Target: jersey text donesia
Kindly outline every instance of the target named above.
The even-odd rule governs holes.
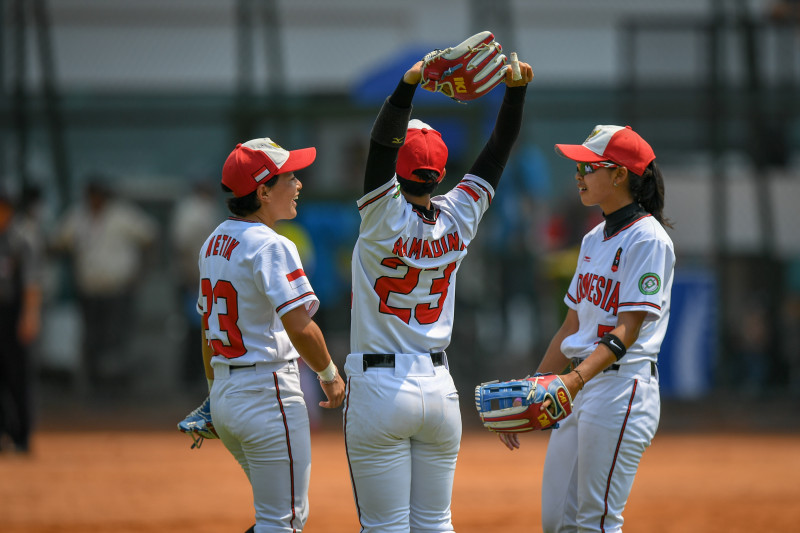
[[[561,350],[568,358],[585,358],[594,350],[600,338],[616,326],[618,313],[628,311],[647,311],[638,340],[628,348],[623,363],[631,363],[655,359],[667,329],[669,314],[669,300],[675,256],[672,242],[663,227],[650,215],[644,215],[609,237],[604,237],[605,221],[592,229],[583,239],[576,271],[564,300],[568,307],[577,311],[581,329],[562,341]],[[590,324],[597,327],[585,327]]]

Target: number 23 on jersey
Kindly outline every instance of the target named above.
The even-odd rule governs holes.
[[[382,276],[376,279],[374,289],[380,299],[379,312],[386,314],[393,314],[408,324],[413,316],[418,323],[427,325],[437,322],[442,312],[444,303],[448,294],[451,276],[456,267],[456,262],[450,263],[442,267],[427,269],[422,269],[409,266],[398,257],[390,257],[382,260],[381,265],[397,271],[403,275],[399,277],[393,276]],[[391,306],[388,302],[391,294],[409,295],[416,291],[415,299],[419,300],[426,295],[438,295],[435,307],[428,303],[420,303],[413,307],[401,307]],[[425,272],[432,272],[441,273],[441,276],[427,277]]]
[[[209,339],[210,344],[215,353],[230,358],[240,357],[246,353],[241,331],[237,325],[238,317],[238,295],[234,286],[228,280],[219,280],[212,288],[211,279],[205,278],[201,280],[201,290],[206,302],[203,318],[203,327],[208,338],[209,322],[212,318],[212,310],[216,310],[213,315],[217,321],[220,332],[227,338],[226,342],[220,339]]]

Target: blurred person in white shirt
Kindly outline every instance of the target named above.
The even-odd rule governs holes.
[[[79,379],[93,389],[108,379],[126,379],[127,348],[133,323],[133,307],[144,261],[145,252],[155,240],[158,228],[156,221],[138,207],[115,198],[107,184],[108,178],[101,176],[92,176],[85,186],[85,201],[71,208],[58,225],[53,243],[55,249],[68,253],[71,258],[76,294],[81,308],[83,323],[83,349]]]

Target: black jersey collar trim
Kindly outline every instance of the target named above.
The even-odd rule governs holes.
[[[605,219],[604,236],[607,239],[615,235],[635,222],[644,217],[649,215],[640,204],[634,202],[613,212],[607,215],[603,214]]]
[[[411,203],[412,209],[427,223],[435,223],[438,217],[439,209],[432,205],[431,209],[415,204]]]

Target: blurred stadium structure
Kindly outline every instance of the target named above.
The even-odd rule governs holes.
[[[306,185],[298,221],[310,236],[311,277],[324,305],[318,318],[339,363],[349,348],[349,259],[358,221],[355,209],[370,127],[378,107],[407,67],[425,51],[456,43],[476,31],[491,29],[503,46],[534,66],[535,78],[529,92],[524,133],[469,261],[464,262],[453,345],[454,373],[463,393],[478,382],[531,371],[565,311],[561,302],[582,233],[595,220],[574,196],[573,169],[552,152],[554,142],[578,142],[598,123],[632,124],[653,145],[667,181],[667,216],[676,223],[672,235],[679,256],[672,327],[661,362],[665,396],[692,399],[735,388],[746,375],[755,395],[769,384],[782,394],[800,394],[800,234],[797,230],[800,178],[800,9],[794,1],[749,0],[602,0],[407,1],[394,3],[365,0],[0,0],[0,175],[18,187],[35,183],[44,189],[49,223],[77,199],[87,173],[101,172],[115,177],[118,193],[144,206],[163,223],[163,236],[136,301],[138,339],[130,349],[133,365],[162,364],[164,373],[130,390],[156,394],[176,388],[181,321],[168,225],[175,203],[202,179],[216,180],[225,157],[237,141],[269,135],[288,147],[317,146],[318,162],[301,176]],[[442,130],[451,148],[450,176],[463,174],[487,135],[500,91],[464,107],[438,95],[419,94],[415,110]],[[54,262],[40,357],[41,374],[70,376],[79,370],[80,326],[75,316],[67,263]]]

